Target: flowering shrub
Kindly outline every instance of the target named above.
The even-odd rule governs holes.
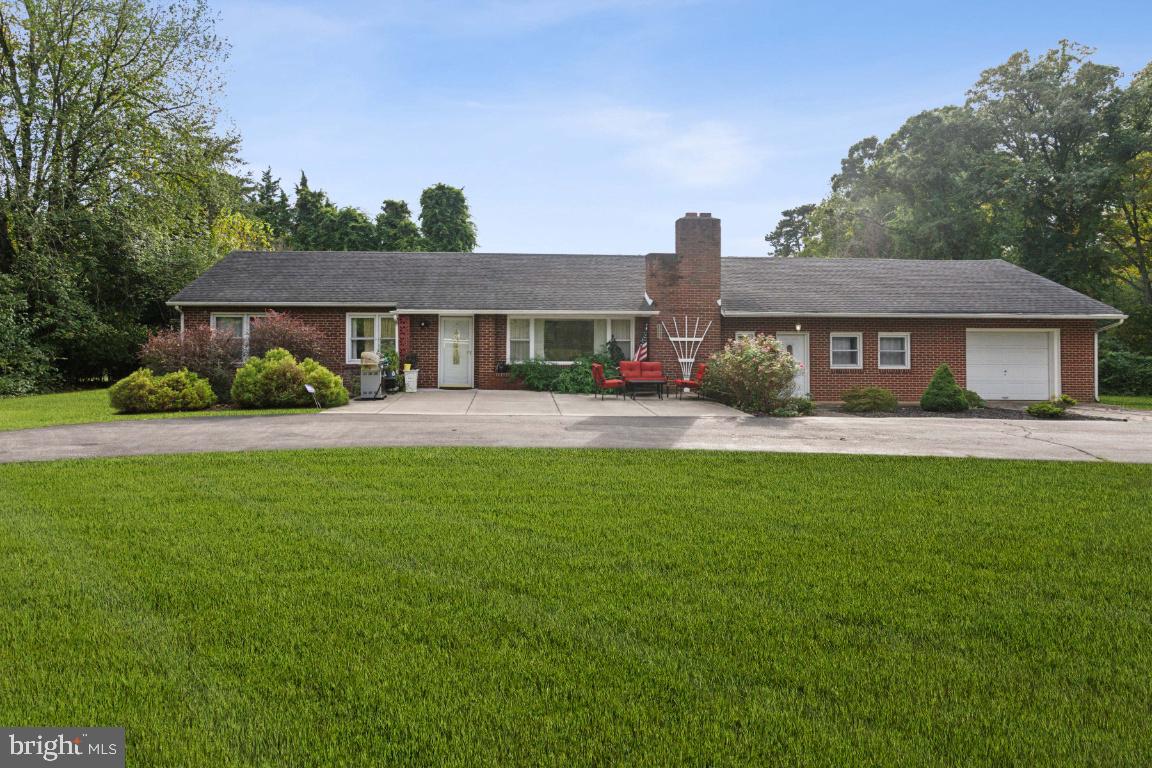
[[[793,391],[795,377],[801,366],[775,337],[758,334],[751,337],[739,338],[729,342],[724,349],[712,356],[701,385],[701,394],[751,413],[769,413],[785,406]]]
[[[142,346],[139,355],[141,362],[155,374],[170,373],[186,369],[208,380],[217,398],[223,402],[228,399],[236,362],[241,357],[241,342],[232,332],[224,329],[214,330],[205,324],[187,326],[183,332],[173,329],[157,331],[148,338]]]
[[[325,350],[322,335],[316,327],[291,314],[268,310],[265,316],[252,319],[249,337],[249,354],[261,356],[273,349],[284,349],[299,359],[320,357]]]
[[[322,407],[331,407],[347,404],[348,395],[341,378],[310,358],[298,362],[288,351],[281,349],[272,349],[262,356],[251,356],[236,373],[232,386],[231,394],[234,402],[239,405],[252,408],[266,408],[308,406],[313,405],[312,397],[304,388],[305,383],[312,385],[316,391],[316,396]]]
[[[208,381],[187,370],[181,370],[156,377],[148,368],[141,368],[113,385],[109,390],[110,403],[118,411],[124,413],[136,413],[203,410],[214,404],[217,400]]]

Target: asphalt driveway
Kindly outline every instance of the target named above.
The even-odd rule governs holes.
[[[595,401],[585,396],[503,398],[467,393],[432,393],[450,395],[434,408],[435,397],[419,400],[417,395],[376,403],[354,403],[351,407],[310,415],[195,418],[72,425],[0,433],[0,462],[169,453],[374,446],[472,445],[477,446],[600,448],[657,448],[972,457],[1019,459],[1102,460],[1152,463],[1152,419],[1136,418],[1130,421],[1062,421],[924,418],[815,417],[786,419],[750,417],[715,404],[695,400]]]

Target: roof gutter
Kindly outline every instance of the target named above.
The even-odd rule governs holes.
[[[724,317],[816,317],[839,318],[923,318],[946,319],[1032,319],[1055,320],[1116,320],[1118,324],[1128,317],[1126,315],[1114,313],[1086,314],[1004,313],[884,313],[862,312],[757,312],[729,311],[721,309]]]
[[[238,308],[259,307],[264,308],[287,307],[361,307],[366,308],[395,307],[397,302],[391,301],[365,302],[274,302],[252,301],[237,302],[233,301],[184,301],[168,300],[166,305],[176,307],[233,307]]]
[[[503,309],[423,309],[401,308],[396,310],[397,314],[452,315],[506,315],[524,317],[601,317],[610,316],[619,317],[652,316],[660,315],[658,311],[648,310],[592,310],[588,309],[572,310]]]

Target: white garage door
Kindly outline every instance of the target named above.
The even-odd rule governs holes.
[[[1049,332],[1003,332],[967,331],[967,387],[989,400],[1045,400],[1052,394],[1051,377],[1052,338]]]

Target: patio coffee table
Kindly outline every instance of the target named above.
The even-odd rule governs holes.
[[[638,390],[649,390],[655,392],[659,399],[663,399],[666,383],[666,379],[660,378],[630,378],[625,380],[626,393],[631,393],[634,400]]]

